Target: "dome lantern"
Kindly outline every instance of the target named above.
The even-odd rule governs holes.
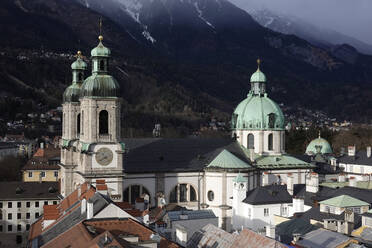
[[[82,84],[84,80],[84,72],[87,68],[87,65],[83,58],[81,51],[78,51],[76,57],[77,59],[71,64],[72,74],[72,83],[69,87],[68,86],[64,92],[63,97],[63,102],[79,102],[80,93],[80,89]]]
[[[265,74],[260,70],[261,59],[257,59],[257,63],[258,67],[256,72],[252,74],[251,79],[250,77],[251,87],[250,94],[257,95],[264,95],[266,92],[266,78]]]

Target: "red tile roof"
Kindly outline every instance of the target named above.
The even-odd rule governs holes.
[[[99,184],[105,184],[106,183],[104,179],[97,179],[96,182],[97,186]]]
[[[274,247],[279,248],[287,248],[287,246],[275,240],[261,235],[253,231],[247,229],[243,229],[235,240],[231,247],[235,248],[240,247],[247,247],[248,243],[250,248],[270,248]]]
[[[87,220],[78,224],[43,246],[44,247],[68,247],[72,248],[79,247],[101,247],[103,238],[107,238],[112,241],[103,247],[115,246],[124,248],[125,247],[129,247],[130,244],[121,237],[126,236],[131,236],[138,237],[140,242],[146,242],[151,241],[150,234],[155,234],[152,230],[143,225],[138,222],[131,219],[99,219],[95,220]],[[161,248],[178,248],[180,246],[162,237],[159,246]]]
[[[106,184],[97,184],[96,187],[97,190],[107,190],[108,188]]]
[[[124,210],[133,209],[134,209],[134,206],[132,205],[128,202],[115,202],[115,205]]]

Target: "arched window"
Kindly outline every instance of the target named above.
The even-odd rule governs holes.
[[[82,111],[81,116],[81,120],[80,124],[81,128],[81,134],[85,133],[84,132],[84,111]]]
[[[108,134],[108,112],[106,110],[102,110],[99,114],[99,134]]]
[[[80,83],[83,79],[83,74],[81,71],[78,75],[78,80]]]
[[[272,151],[273,149],[273,134],[269,134],[268,137],[268,150]]]
[[[270,113],[269,116],[269,128],[274,128],[275,126],[275,121],[276,117],[274,113]]]
[[[254,136],[253,134],[249,134],[247,140],[248,144],[247,148],[248,146],[248,149],[254,149]]]
[[[125,189],[123,193],[123,200],[124,202],[128,202],[134,205],[137,198],[141,198],[143,194],[147,194],[149,197],[151,203],[151,196],[149,192],[144,186],[140,185],[131,185]]]
[[[100,63],[100,70],[103,71],[106,69],[104,67],[105,63],[104,65],[104,60],[101,60]]]
[[[77,127],[77,134],[80,134],[80,121],[81,123],[80,116],[80,112],[77,116],[76,129]]]
[[[178,185],[174,187],[169,196],[169,202],[171,203],[175,203],[190,202],[197,201],[197,196],[195,188],[192,185],[188,184],[178,184]]]

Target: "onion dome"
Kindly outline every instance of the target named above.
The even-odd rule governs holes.
[[[99,44],[95,48],[91,50],[91,56],[94,57],[108,57],[112,54],[111,53],[110,49],[104,46],[102,42],[103,38],[103,37],[101,34],[99,37]]]
[[[86,70],[87,68],[87,64],[82,58],[82,56],[81,51],[78,51],[77,55],[77,59],[76,61],[72,63],[71,68],[73,70]]]
[[[72,74],[72,83],[69,87],[68,86],[64,92],[63,97],[63,102],[79,102],[80,92],[81,85],[84,79],[84,72],[87,68],[87,63],[82,59],[82,55],[81,51],[78,51],[76,57],[78,58],[71,64]]]
[[[102,44],[103,37],[100,34],[99,38],[99,42],[98,46],[91,51],[93,68],[92,69],[92,75],[87,78],[84,82],[81,88],[80,97],[118,97],[120,93],[120,87],[118,83],[115,78],[108,74],[108,63],[111,51]]]
[[[118,97],[120,94],[120,87],[116,79],[109,75],[95,74],[93,74],[85,80],[82,86],[80,94],[81,97]]]
[[[310,155],[314,155],[319,153],[324,154],[332,154],[333,152],[332,148],[328,141],[320,136],[320,131],[319,133],[319,137],[315,139],[310,142],[306,149],[306,154]]]
[[[266,96],[262,97],[254,95],[248,95],[248,97],[239,104],[236,108],[233,114],[233,124],[234,124],[233,128],[240,129],[263,130],[271,129],[274,130],[283,130],[285,126],[285,119],[282,111],[276,103]]]
[[[78,83],[74,83],[65,89],[63,96],[63,102],[79,102],[80,92],[80,87],[81,87]]]

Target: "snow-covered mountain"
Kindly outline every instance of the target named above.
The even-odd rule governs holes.
[[[245,10],[259,23],[263,26],[280,33],[288,34],[292,34],[307,40],[315,45],[320,46],[327,48],[331,48],[336,45],[337,46],[343,44],[348,44],[354,47],[359,51],[366,54],[372,54],[372,46],[352,37],[346,35],[333,30],[327,29],[313,25],[296,17],[273,12],[267,9],[263,8],[251,8]]]

